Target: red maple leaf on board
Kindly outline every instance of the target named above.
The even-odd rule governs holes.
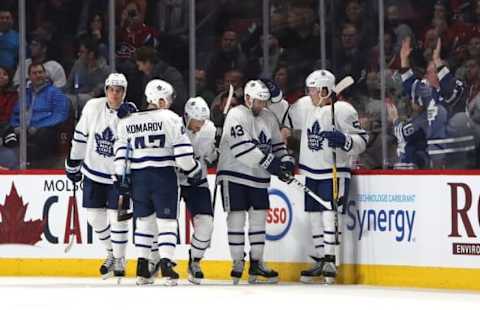
[[[0,216],[1,220],[0,225],[0,244],[26,244],[33,245],[41,240],[41,236],[43,231],[44,222],[40,219],[32,221],[32,220],[24,221],[28,204],[27,202],[24,206],[23,200],[18,194],[13,181],[12,186],[9,194],[6,196],[4,204],[0,204]]]

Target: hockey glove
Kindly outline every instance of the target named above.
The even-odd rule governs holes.
[[[279,180],[283,182],[289,183],[291,180],[293,176],[295,167],[293,162],[289,161],[282,161],[280,165],[280,172],[278,175]]]
[[[68,179],[74,184],[81,181],[82,179],[82,174],[80,170],[82,164],[81,160],[72,160],[69,158],[67,158],[65,164],[65,172]]]
[[[260,163],[260,166],[267,170],[270,174],[278,176],[281,172],[281,161],[272,154],[270,153],[264,157]]]
[[[18,140],[16,135],[12,127],[8,127],[4,133],[3,140],[3,144],[7,147],[9,148],[14,147],[18,144]]]
[[[130,102],[123,102],[120,106],[117,111],[117,115],[120,119],[124,118],[128,116],[132,113],[138,111],[138,110],[134,103]]]
[[[340,131],[335,130],[333,131],[322,131],[320,134],[321,137],[324,138],[328,140],[328,146],[332,148],[340,148],[345,151],[350,151],[352,147],[352,141],[351,137],[346,135]]]
[[[129,175],[127,175],[125,176],[125,180],[121,179],[124,178],[120,175],[116,175],[114,178],[114,185],[119,194],[119,195],[126,196],[130,196],[131,190],[131,183]]]
[[[270,93],[271,97],[271,99],[270,99],[273,104],[280,102],[283,98],[283,94],[281,90],[277,84],[272,80],[268,79],[260,79],[266,86],[268,89]]]
[[[196,161],[196,165],[193,169],[188,172],[185,172],[185,173],[187,177],[187,182],[192,186],[199,186],[202,180],[202,168],[200,163],[197,159]]]

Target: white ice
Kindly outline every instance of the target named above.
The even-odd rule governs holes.
[[[324,309],[328,310],[339,309],[400,309],[405,310],[428,309],[450,309],[460,306],[465,308],[453,309],[477,309],[480,305],[480,292],[396,288],[350,285],[322,286],[288,283],[276,285],[255,285],[241,284],[236,287],[225,281],[207,281],[198,287],[183,280],[176,287],[167,287],[159,284],[137,287],[133,278],[124,279],[119,286],[114,279],[102,280],[94,278],[20,277],[0,277],[0,310],[44,309],[53,310],[116,310],[123,309],[136,310],[161,309],[181,310],[188,309],[229,310],[233,309],[254,310],[281,310]]]

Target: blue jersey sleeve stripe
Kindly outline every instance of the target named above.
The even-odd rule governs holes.
[[[280,143],[273,144],[272,147],[275,147],[280,146],[284,144],[284,142],[280,142]]]
[[[78,143],[81,143],[86,144],[87,142],[88,141],[79,140],[75,138],[73,138],[73,142],[74,141]]]
[[[175,155],[175,159],[176,158],[188,156],[192,156],[195,154],[192,152],[187,153],[179,154]]]
[[[189,144],[185,143],[186,144],[179,144],[173,145],[174,148],[181,147],[191,147],[192,145],[193,144]]]
[[[88,135],[80,131],[76,130],[74,132],[83,136],[86,138],[88,138]]]
[[[230,147],[231,151],[232,150],[235,148],[244,144],[251,143],[255,143],[251,140],[244,140],[246,141],[242,141],[235,144]]]
[[[250,148],[240,153],[235,155],[235,158],[237,158],[241,156],[245,155],[245,154],[250,152],[256,148],[255,144],[254,146],[253,146]]]

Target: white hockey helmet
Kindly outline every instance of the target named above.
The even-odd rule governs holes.
[[[306,79],[305,82],[307,88],[317,88],[322,91],[323,87],[327,89],[327,95],[321,97],[327,98],[333,93],[335,86],[335,77],[330,71],[326,70],[316,70],[309,74]]]
[[[155,79],[148,82],[145,89],[145,93],[146,99],[148,103],[156,105],[159,107],[159,102],[162,98],[167,104],[167,109],[171,105],[175,97],[175,93],[172,85],[166,81],[158,79]]]
[[[245,85],[244,92],[244,100],[247,107],[251,108],[253,103],[253,100],[257,99],[259,100],[266,101],[270,100],[271,95],[269,90],[265,84],[262,81],[258,80],[251,80]],[[251,101],[250,102],[246,99],[248,95]]]
[[[126,95],[128,83],[126,78],[124,74],[120,73],[111,73],[109,75],[105,81],[104,91],[107,92],[107,88],[111,86],[118,86],[123,88],[124,90],[122,98],[122,102],[124,100]]]
[[[191,98],[186,102],[185,107],[185,115],[188,122],[191,118],[192,119],[203,121],[210,119],[210,110],[207,103],[206,102],[202,97],[198,96],[198,97]]]

